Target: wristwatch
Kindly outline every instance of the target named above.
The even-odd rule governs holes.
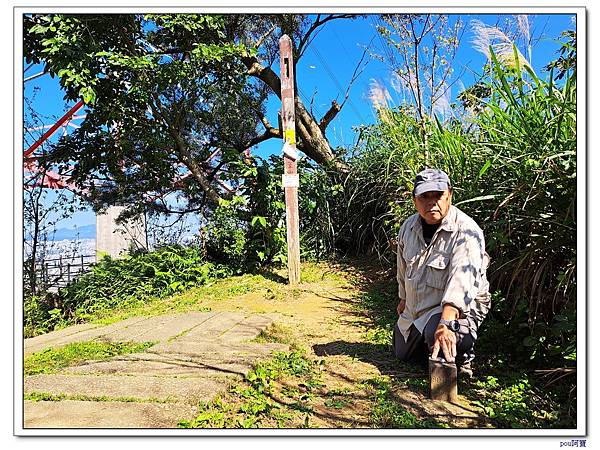
[[[440,319],[438,324],[444,325],[450,330],[456,332],[458,332],[460,328],[460,323],[456,320],[449,321],[444,319]]]

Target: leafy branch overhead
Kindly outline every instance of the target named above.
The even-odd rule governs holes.
[[[239,181],[240,153],[264,141],[280,135],[280,130],[266,119],[265,102],[270,94],[280,95],[280,79],[270,66],[278,63],[278,37],[285,31],[298,42],[297,57],[301,55],[323,25],[332,20],[351,17],[347,15],[335,14],[313,18],[299,15],[222,15],[164,14],[66,15],[28,15],[24,20],[24,50],[27,63],[43,63],[47,72],[58,77],[67,99],[73,101],[82,98],[88,106],[87,117],[80,129],[57,144],[47,157],[51,162],[64,165],[75,163],[71,178],[80,186],[89,188],[90,198],[99,208],[114,203],[141,205],[149,202],[157,211],[166,207],[157,199],[174,190],[182,191],[186,202],[181,211],[198,211],[229,197]],[[297,97],[296,104],[298,147],[319,165],[338,171],[346,171],[346,165],[336,158],[325,135],[326,127],[341,108],[336,102],[320,121],[311,114]]]

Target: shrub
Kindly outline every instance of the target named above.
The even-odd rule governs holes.
[[[52,330],[59,326],[82,322],[104,315],[114,309],[138,305],[149,301],[154,298],[161,298],[205,283],[210,280],[231,275],[231,270],[226,266],[206,261],[199,247],[167,246],[152,252],[139,251],[120,259],[113,259],[106,255],[89,273],[80,277],[69,286],[61,290],[56,300],[55,306],[51,308],[41,299],[32,297],[25,300],[25,312],[24,323],[28,336]]]

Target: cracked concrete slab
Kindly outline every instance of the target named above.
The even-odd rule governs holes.
[[[163,315],[150,318],[142,322],[133,323],[123,327],[120,327],[107,333],[103,334],[103,338],[113,341],[119,341],[148,342],[152,341],[163,342],[168,340],[197,327],[201,327],[204,323],[219,313],[212,312],[190,312],[190,313],[170,315]]]
[[[61,374],[107,374],[136,375],[141,374],[159,376],[228,376],[233,377],[245,375],[257,361],[261,357],[267,355],[271,351],[288,349],[282,345],[269,345],[267,349],[262,348],[258,351],[253,351],[249,354],[233,353],[203,353],[202,355],[192,354],[146,352],[120,356],[108,361],[89,361],[81,365],[62,369]]]
[[[200,340],[210,340],[219,339],[222,335],[235,326],[243,321],[248,315],[248,314],[234,312],[222,312],[215,315],[205,322],[200,327],[196,327],[183,334],[184,340],[191,340],[195,341]]]
[[[79,429],[92,428],[176,428],[179,420],[193,418],[197,412],[197,408],[189,405],[165,403],[166,404],[148,403],[113,402],[96,402],[68,400],[60,402],[30,401],[24,401],[24,428],[46,429],[51,428],[75,428]]]
[[[231,356],[255,355],[260,356],[267,355],[272,352],[284,348],[281,344],[267,343],[245,343],[227,342],[219,340],[211,341],[202,341],[180,340],[179,339],[171,342],[158,344],[152,347],[148,351],[149,353],[170,354],[176,354],[192,358],[201,357],[206,357],[212,354],[225,354]]]
[[[256,315],[251,315],[246,317],[241,321],[231,328],[225,331],[219,338],[228,342],[239,342],[249,340],[255,338],[261,331],[271,324],[274,320],[272,316]]]
[[[125,320],[108,325],[93,325],[88,328],[84,328],[74,333],[68,333],[71,327],[29,339],[25,339],[24,344],[24,353],[26,355],[44,350],[49,347],[56,348],[66,345],[70,343],[87,341],[101,338],[106,335],[108,335],[116,330],[141,322],[148,320],[148,317],[132,317]]]
[[[28,376],[24,381],[24,393],[38,392],[81,398],[89,397],[88,401],[76,400],[25,402],[25,426],[36,428],[160,428],[176,426],[177,420],[193,417],[193,406],[213,399],[234,381],[243,378],[260,359],[267,358],[275,351],[285,351],[289,347],[283,344],[248,342],[274,321],[275,316],[232,312],[201,312],[197,311],[149,317],[134,317],[106,326],[92,325],[72,327],[35,338],[25,340],[25,355],[51,347],[56,348],[72,342],[96,340],[145,342],[154,341],[158,343],[143,352],[118,356],[104,361],[88,361],[82,364],[62,369],[59,373]]]
[[[180,403],[195,404],[199,401],[209,401],[213,399],[217,392],[227,388],[232,379],[199,377],[189,378],[167,377],[161,377],[142,375],[131,376],[123,375],[81,375],[43,374],[26,377],[24,384],[24,393],[41,392],[56,395],[120,398],[131,398],[143,400],[171,401]]]

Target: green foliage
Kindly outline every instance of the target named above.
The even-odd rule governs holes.
[[[492,310],[482,325],[477,344],[479,351],[486,355],[491,355],[497,363],[501,364],[509,360],[522,366],[539,367],[559,366],[564,367],[572,367],[576,361],[576,348],[575,317],[559,314],[555,316],[550,324],[540,321],[536,322],[533,327],[529,326],[528,310],[529,304],[525,299],[519,299],[513,312],[511,303],[498,291],[492,294]],[[499,358],[498,354],[504,355]]]
[[[564,410],[566,405],[560,403],[560,396],[555,392],[540,387],[533,383],[526,374],[516,372],[509,375],[505,373],[497,377],[490,375],[474,380],[463,394],[472,400],[472,404],[479,407],[495,427],[502,428],[570,428],[575,427],[575,417]]]
[[[337,249],[340,217],[343,210],[340,206],[343,200],[343,187],[340,183],[340,178],[337,173],[324,169],[305,160],[301,160],[299,166],[300,181],[299,198],[300,230],[300,243],[302,256],[306,259],[318,259],[333,255]]]
[[[299,351],[285,353],[281,352],[276,353],[272,359],[260,363],[245,376],[246,384],[240,384],[232,386],[229,393],[233,397],[228,400],[220,397],[208,403],[199,404],[200,414],[191,421],[179,421],[179,427],[186,428],[258,428],[275,427],[280,428],[287,427],[294,420],[299,421],[298,417],[304,417],[304,425],[308,425],[312,409],[308,402],[312,398],[311,391],[316,388],[321,386],[319,372],[322,361],[312,361]],[[297,387],[288,387],[284,390],[286,395],[297,401],[288,405],[276,401],[273,396],[275,383],[285,377],[293,379]]]
[[[243,190],[244,195],[248,197],[248,214],[251,218],[249,230],[249,260],[258,265],[264,265],[268,264],[283,265],[287,264],[287,248],[285,214],[285,204],[284,193],[281,183],[283,172],[283,165],[280,157],[271,156],[268,160],[255,159],[255,164],[250,170],[245,172],[246,177]]]
[[[492,297],[492,311],[483,323],[476,346],[475,373],[481,375],[466,387],[464,394],[490,418],[493,425],[498,427],[541,428],[575,427],[576,421],[575,363],[576,359],[575,338],[572,328],[576,318],[556,315],[551,327],[540,321],[530,330],[527,317],[528,302],[522,301],[518,303],[513,319],[510,321],[510,304],[500,292],[495,292]],[[563,369],[541,369],[549,367],[558,367]]]
[[[273,156],[266,160],[258,161],[254,172],[250,172],[244,187],[244,194],[249,198],[249,210],[252,217],[249,247],[252,258],[261,264],[274,263],[285,265],[287,261],[287,249],[284,192],[282,185],[283,165],[282,157]],[[318,258],[330,254],[334,249],[334,226],[332,216],[336,210],[334,206],[337,199],[336,186],[331,187],[331,178],[325,170],[301,157],[298,161],[298,169],[300,184],[298,195],[300,223],[300,244],[301,254],[304,259]]]
[[[577,49],[576,40],[576,32],[573,30],[566,30],[561,33],[561,38],[565,39],[565,41],[561,43],[561,47],[558,52],[560,56],[557,60],[551,61],[545,68],[545,70],[550,71],[556,70],[557,75],[557,79],[561,79],[565,77],[568,72],[573,72],[576,68],[576,47]]]
[[[226,169],[229,162],[236,163],[248,140],[255,136],[266,95],[264,88],[248,82],[246,69],[239,58],[255,53],[239,39],[227,33],[232,16],[187,14],[120,14],[98,15],[33,14],[24,16],[24,53],[27,63],[42,63],[50,74],[57,77],[69,100],[76,101],[82,98],[91,105],[80,128],[57,142],[45,157],[52,165],[75,164],[72,180],[89,188],[89,198],[97,208],[120,202],[128,204],[133,213],[140,213],[143,207],[150,213],[162,214],[168,209],[161,201],[147,202],[147,193],[165,194],[172,190],[174,180],[187,173],[192,175],[180,184],[181,210],[196,211],[216,206],[218,198],[226,195],[214,176],[207,177],[205,165],[214,160],[214,151],[219,148],[218,167]],[[220,180],[235,185],[240,176],[230,168],[219,173]],[[99,174],[111,180],[100,188],[90,180]]]
[[[106,257],[88,274],[81,277],[74,283],[68,287],[65,293],[65,308],[74,312],[76,316],[99,313],[104,309],[116,308],[129,303],[143,302],[150,298],[167,296],[173,293],[183,291],[193,286],[201,285],[210,280],[229,275],[230,271],[224,266],[206,262],[199,247],[188,247],[168,246],[152,252],[141,251],[117,260]]]
[[[89,360],[104,360],[119,355],[142,352],[156,343],[152,342],[139,343],[127,342],[112,342],[88,341],[68,344],[66,346],[57,348],[49,348],[43,351],[32,354],[24,358],[24,375],[34,375],[42,373],[46,374],[53,373],[64,367],[75,366]]]
[[[212,213],[210,222],[206,228],[207,252],[211,259],[225,262],[238,270],[251,270],[269,265],[282,266],[287,264],[287,247],[285,213],[286,209],[282,184],[283,164],[281,157],[272,156],[267,161],[256,157],[250,162],[237,162],[238,168],[245,178],[240,193],[230,200],[221,200],[219,207]],[[321,258],[332,254],[335,250],[336,239],[335,218],[337,211],[336,203],[340,198],[342,187],[336,184],[331,185],[333,176],[304,158],[298,160],[298,172],[302,188],[299,193],[300,239],[301,256],[304,260]]]
[[[222,264],[207,263],[199,247],[167,246],[152,252],[139,251],[120,259],[113,259],[106,255],[89,273],[80,277],[66,288],[61,290],[55,308],[49,309],[37,298],[26,299],[24,322],[30,335],[52,330],[58,327],[99,318],[110,314],[116,309],[136,307],[157,298],[162,298],[231,274],[231,270]]]
[[[541,79],[527,66],[509,67],[499,62],[492,53],[490,71],[471,94],[486,96],[477,100],[480,110],[474,118],[451,119],[443,123],[436,117],[419,120],[413,108],[404,105],[397,108],[378,108],[378,123],[362,128],[358,148],[350,160],[352,173],[344,183],[345,220],[336,228],[348,243],[338,242],[340,248],[351,248],[358,253],[375,253],[392,265],[395,258],[390,243],[402,222],[415,211],[410,194],[415,173],[427,166],[439,167],[448,172],[454,184],[454,203],[475,219],[484,229],[487,250],[493,258],[488,274],[492,284],[503,292],[502,310],[498,319],[524,326],[519,347],[527,356],[549,363],[548,356],[563,354],[572,357],[575,343],[576,205],[576,76],[574,69],[567,72],[561,86],[555,78]],[[424,147],[420,126],[425,128],[428,146]]]
[[[37,334],[44,333],[53,330],[56,326],[60,327],[64,325],[60,312],[60,309],[55,307],[52,303],[53,296],[49,295],[43,296],[26,296],[24,297],[23,310],[23,334],[25,338],[33,337]]]
[[[542,81],[526,66],[528,78],[519,71],[504,71],[501,65],[494,59],[491,97],[486,108],[478,117],[479,139],[489,153],[495,155],[494,170],[488,170],[485,178],[494,188],[496,198],[488,214],[488,224],[485,230],[488,237],[489,248],[496,258],[497,281],[512,298],[513,313],[521,296],[529,298],[528,316],[531,333],[539,320],[550,326],[555,315],[575,310],[576,238],[576,182],[576,122],[575,118],[576,90],[574,75],[567,77],[562,87],[555,85],[554,80]]]
[[[424,419],[419,419],[412,413],[406,410],[400,403],[398,398],[394,393],[389,379],[385,378],[368,379],[365,384],[369,387],[374,400],[374,405],[372,413],[373,425],[376,428],[447,428],[447,425],[430,418]]]
[[[247,225],[237,217],[236,205],[243,204],[243,198],[238,196],[232,201],[223,200],[218,208],[216,208],[206,229],[206,246],[208,256],[213,260],[218,261],[222,261],[239,272],[243,269],[247,258]]]

